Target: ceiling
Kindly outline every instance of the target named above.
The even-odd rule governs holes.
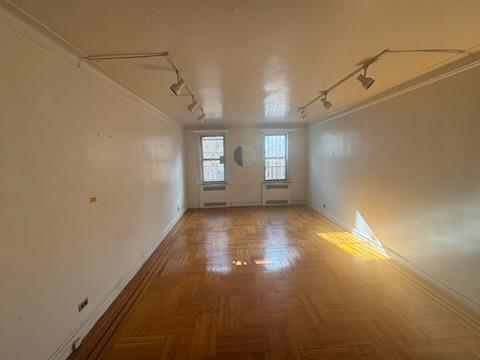
[[[470,48],[480,43],[480,1],[476,0],[326,0],[105,0],[88,1],[67,0],[10,0],[13,4],[28,13],[85,54],[112,53],[154,50],[172,52],[185,78],[203,105],[207,116],[204,126],[244,126],[256,124],[300,123],[298,108],[354,68],[355,63],[386,48]],[[175,97],[168,87],[176,78],[162,58],[144,60],[101,61],[103,66],[149,101],[185,126],[198,126],[197,115],[185,110],[191,99],[186,96]],[[318,102],[308,109],[308,121],[318,120],[339,109],[353,104],[414,76],[440,62],[449,60],[452,54],[391,54],[371,66],[368,73],[378,81],[366,92],[354,78],[328,95],[333,106],[326,112]]]

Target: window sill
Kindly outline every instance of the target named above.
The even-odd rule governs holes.
[[[286,180],[265,180],[261,183],[264,184],[268,184],[277,183],[279,184],[292,183],[292,181]]]

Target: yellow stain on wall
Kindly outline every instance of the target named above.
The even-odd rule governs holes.
[[[346,232],[328,232],[326,233],[317,233],[318,236],[341,249],[345,252],[355,257],[365,260],[384,260],[389,259],[387,252],[382,248],[377,247],[370,244],[365,240],[356,237],[350,233]]]

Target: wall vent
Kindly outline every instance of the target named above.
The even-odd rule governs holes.
[[[289,203],[288,200],[267,200],[266,199],[265,204],[270,205],[287,205]]]
[[[266,189],[288,189],[289,185],[287,184],[267,184],[266,187]]]
[[[204,202],[203,205],[205,207],[225,207],[227,206],[227,202],[223,201],[225,202]]]
[[[222,191],[226,190],[226,186],[224,185],[218,185],[214,186],[205,186],[203,187],[203,191]]]

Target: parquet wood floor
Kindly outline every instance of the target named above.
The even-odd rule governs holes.
[[[213,209],[189,211],[137,276],[91,332],[71,359],[143,360],[178,359],[228,359],[232,360],[281,359],[480,359],[480,332],[478,318],[428,286],[414,275],[394,264],[382,250],[356,239],[322,216],[305,207],[272,207]]]

